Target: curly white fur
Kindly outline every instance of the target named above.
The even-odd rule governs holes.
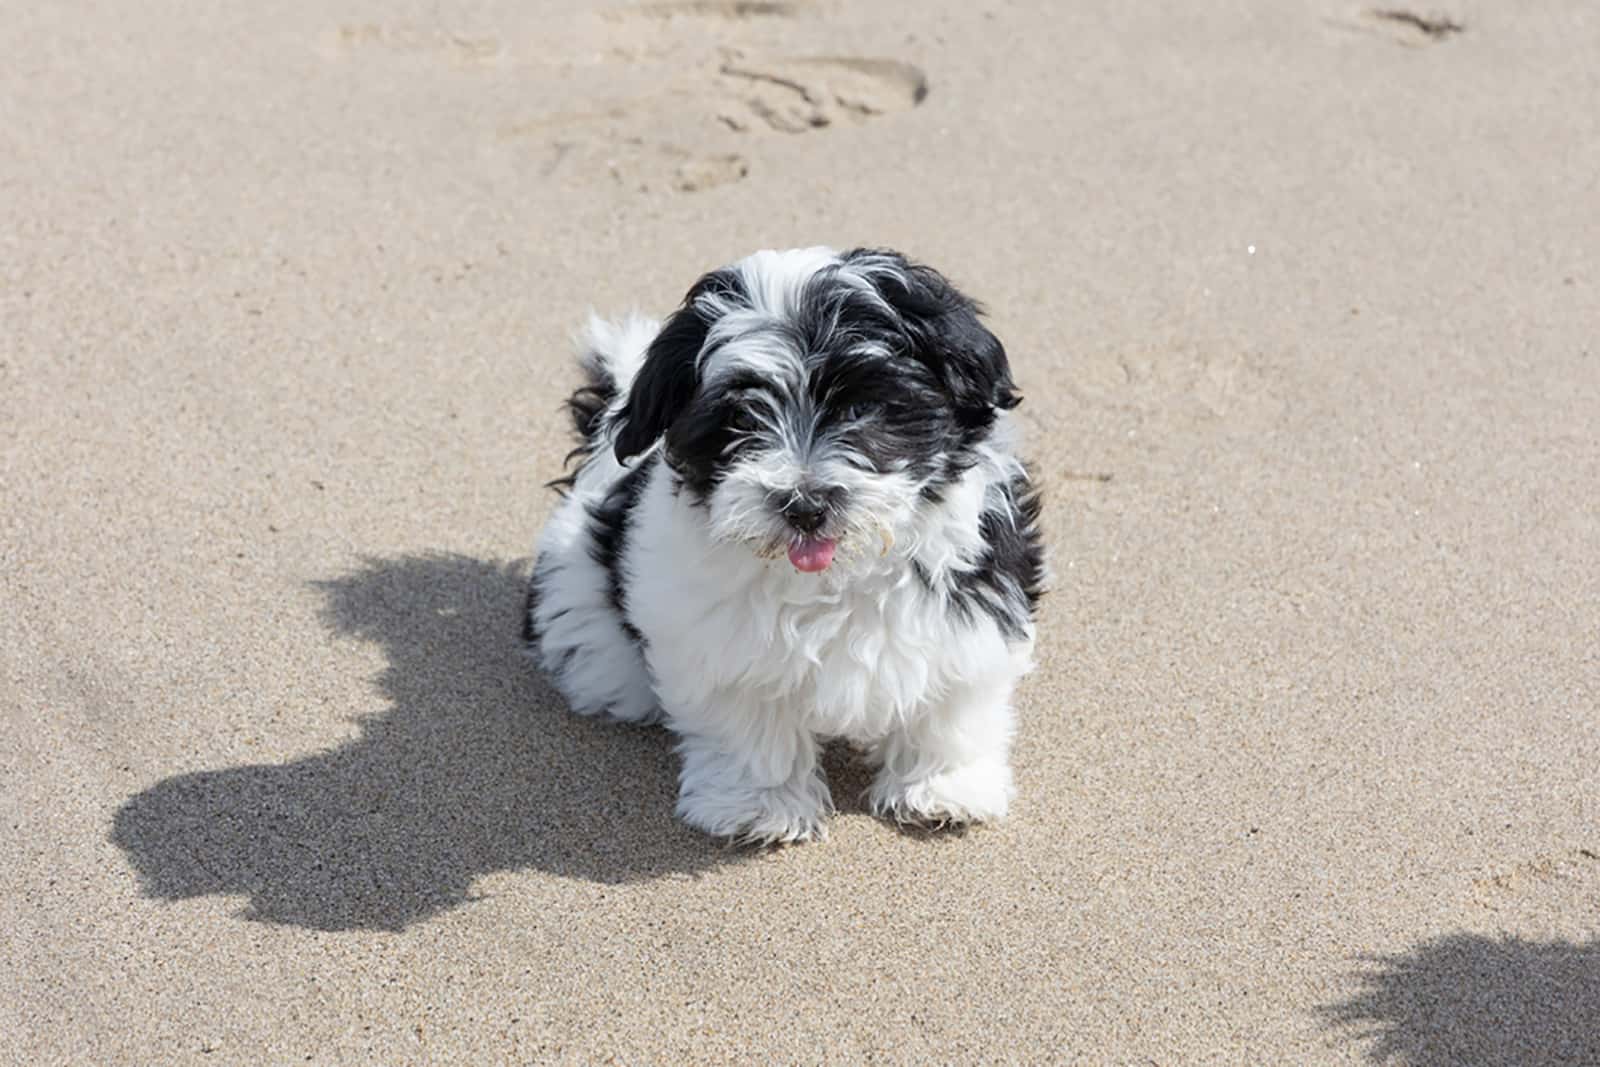
[[[707,833],[762,842],[796,842],[822,836],[833,803],[819,763],[819,741],[842,737],[862,747],[880,766],[868,796],[873,810],[899,819],[958,823],[999,818],[1012,800],[1013,689],[1032,664],[1033,619],[1008,628],[993,611],[958,609],[949,584],[974,570],[986,550],[984,512],[1020,521],[1006,488],[1024,477],[1016,452],[1016,425],[1008,412],[999,411],[992,432],[972,449],[971,464],[930,501],[910,475],[862,470],[841,441],[828,448],[811,423],[788,444],[730,464],[716,490],[703,502],[684,491],[660,443],[639,456],[619,557],[607,566],[594,518],[630,471],[611,454],[619,414],[660,325],[636,317],[621,323],[591,322],[584,348],[616,392],[566,498],[540,536],[529,623],[537,654],[576,712],[634,721],[663,720],[678,735],[682,766],[678,816]],[[798,373],[780,346],[738,343],[753,325],[789,314],[805,281],[840,259],[824,250],[763,254],[741,263],[749,303],[717,310],[726,342],[705,370],[709,379],[738,360],[769,375]],[[782,532],[767,501],[803,476],[842,486],[852,503],[838,526],[839,555],[822,574],[801,573],[782,556]],[[845,282],[868,284],[865,270]],[[797,422],[777,412],[786,432]]]

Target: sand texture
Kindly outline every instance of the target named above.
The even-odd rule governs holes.
[[[1586,0],[1369,10],[1335,0],[1078,4],[985,0],[176,4],[10,3],[0,28],[0,1063],[30,1064],[524,1062],[1600,1064],[1600,13]],[[865,771],[842,754],[829,760],[840,811],[827,843],[762,853],[727,850],[672,821],[675,764],[667,734],[573,719],[516,649],[521,586],[567,442],[557,404],[576,379],[567,339],[589,309],[666,311],[700,272],[762,246],[891,244],[940,267],[987,304],[1019,377],[1056,577],[1041,620],[1040,666],[1022,688],[1014,818],[958,836],[902,833],[861,810]]]

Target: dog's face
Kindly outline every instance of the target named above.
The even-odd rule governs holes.
[[[624,463],[664,437],[665,458],[695,505],[705,509],[713,538],[747,544],[759,556],[786,555],[802,571],[826,571],[841,546],[850,555],[885,551],[947,487],[977,460],[976,449],[990,435],[999,411],[1017,404],[1003,345],[980,323],[976,305],[935,272],[891,252],[857,250],[840,256],[822,249],[759,253],[699,280],[653,342],[618,418],[614,451]]]

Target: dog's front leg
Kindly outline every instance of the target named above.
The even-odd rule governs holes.
[[[767,844],[811,840],[825,836],[825,821],[834,808],[821,770],[817,742],[809,731],[779,715],[765,715],[740,708],[694,716],[692,725],[675,716],[674,727],[682,736],[678,747],[683,763],[677,813],[686,823],[712,835],[734,838],[742,842]]]
[[[1006,814],[1014,789],[1008,754],[1014,729],[1014,714],[1010,705],[1014,679],[1007,677],[992,680],[989,684],[960,686],[873,747],[882,765],[868,794],[873,812],[904,822],[958,824],[998,819]]]

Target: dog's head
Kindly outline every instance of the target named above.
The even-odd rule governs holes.
[[[745,543],[762,556],[784,554],[800,571],[825,571],[842,543],[863,551],[886,547],[975,462],[1001,411],[1018,404],[1004,348],[981,322],[977,306],[935,271],[890,251],[810,249],[757,254],[700,278],[654,340],[616,421],[615,453],[623,463],[662,440],[666,459],[695,504],[705,509],[714,538]]]

